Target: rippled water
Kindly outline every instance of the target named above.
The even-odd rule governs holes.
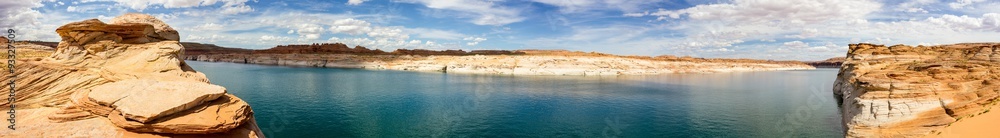
[[[205,73],[213,83],[225,86],[229,91],[250,103],[261,128],[268,137],[534,137],[843,137],[839,115],[830,89],[837,73],[835,69],[816,70],[704,74],[674,74],[670,75],[589,77],[577,76],[503,76],[360,70],[354,69],[301,68],[187,61],[194,68]]]

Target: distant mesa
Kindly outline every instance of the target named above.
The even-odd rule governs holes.
[[[254,50],[227,48],[205,44],[184,44],[187,49],[185,59],[198,61],[290,66],[334,68],[353,68],[383,70],[427,71],[432,72],[482,74],[511,75],[581,75],[585,76],[602,75],[634,75],[680,73],[698,73],[781,70],[814,69],[814,67],[797,61],[779,61],[744,59],[712,59],[688,57],[679,57],[666,55],[653,57],[647,56],[621,56],[603,53],[560,50],[473,50],[469,51],[457,50],[398,49],[390,52],[359,46],[350,47],[341,43],[315,43],[307,45],[281,45],[268,49]]]
[[[821,61],[813,61],[805,62],[805,63],[818,68],[840,68],[843,63],[846,59],[845,57],[833,57],[835,58],[831,58]]]

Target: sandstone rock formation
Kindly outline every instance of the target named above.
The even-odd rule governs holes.
[[[840,68],[843,63],[846,59],[845,57],[834,57],[836,58],[832,58],[821,61],[817,61],[805,62],[805,63],[818,68]]]
[[[684,57],[662,56],[655,57],[641,56],[620,56],[602,53],[559,50],[519,50],[515,51],[501,50],[473,50],[469,52],[461,50],[448,50],[440,51],[417,49],[412,50],[400,49],[388,53],[359,46],[350,49],[342,43],[328,44],[296,45],[280,46],[264,50],[256,50],[250,53],[240,52],[227,53],[205,52],[196,52],[204,54],[191,54],[184,58],[190,60],[214,62],[228,62],[250,64],[337,68],[358,68],[384,70],[429,71],[436,72],[482,74],[517,75],[640,75],[674,73],[703,73],[724,72],[816,69],[801,62],[789,61],[772,61],[745,59],[711,59]]]
[[[834,92],[839,104],[847,137],[933,137],[946,129],[955,125],[965,125],[960,121],[964,118],[974,118],[982,114],[988,114],[990,108],[996,106],[1000,92],[1000,58],[1000,43],[967,43],[961,44],[934,46],[907,46],[901,45],[889,46],[866,44],[852,44],[835,83]],[[976,126],[980,128],[1000,128],[1000,122],[995,122],[990,126]],[[998,132],[980,132],[996,134]]]
[[[231,48],[223,47],[212,44],[206,44],[190,42],[180,42],[184,47],[184,55],[200,55],[223,54],[249,54],[254,50],[235,48]]]
[[[185,59],[192,60],[214,62],[228,62],[252,64],[337,68],[358,68],[380,70],[392,70],[423,71],[453,73],[509,75],[583,75],[587,76],[600,75],[641,75],[675,73],[703,73],[749,71],[794,70],[811,69],[816,68],[799,62],[789,63],[753,61],[741,62],[734,60],[672,59],[647,57],[643,58],[615,56],[588,56],[538,55],[483,55],[469,56],[435,55],[428,56],[416,55],[364,55],[342,54],[217,54],[213,55],[190,55]]]
[[[16,130],[0,129],[0,137],[263,137],[253,118],[253,112],[246,102],[230,94],[221,86],[210,84],[205,75],[192,69],[182,60],[184,47],[180,44],[177,32],[161,21],[148,15],[131,13],[114,18],[110,25],[95,19],[76,22],[59,27],[56,31],[63,39],[50,56],[43,58],[18,59],[14,74],[3,72],[3,76],[16,75],[16,94],[14,102],[0,101],[0,106],[16,105]],[[12,78],[2,77],[0,81],[7,82]],[[11,98],[4,93],[0,98]]]

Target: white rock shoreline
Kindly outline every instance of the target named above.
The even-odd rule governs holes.
[[[716,61],[706,62],[676,61],[666,61],[610,56],[567,56],[545,55],[485,55],[463,56],[448,56],[434,55],[430,56],[392,55],[362,55],[340,54],[256,54],[252,55],[242,54],[218,54],[214,55],[190,55],[185,57],[186,60],[210,62],[225,62],[268,65],[333,68],[352,68],[378,70],[396,70],[471,74],[518,75],[562,75],[585,76],[632,75],[648,75],[682,73],[709,73],[761,71],[796,70],[812,70],[816,67],[804,64],[768,63],[751,63]]]

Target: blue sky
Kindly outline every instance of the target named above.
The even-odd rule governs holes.
[[[726,0],[705,1],[697,0],[405,0],[344,0],[322,1],[316,0],[294,1],[253,0],[91,0],[75,1],[53,0],[5,0],[0,3],[0,27],[18,29],[22,35],[18,39],[59,41],[54,29],[66,23],[94,18],[107,21],[115,16],[129,12],[147,13],[162,19],[180,32],[182,41],[209,43],[230,47],[261,49],[277,45],[339,42],[390,51],[397,48],[450,49],[560,49],[601,52],[624,55],[671,55],[705,57],[770,59],[783,60],[817,60],[844,55],[849,43],[929,45],[969,42],[995,42],[1000,40],[1000,2],[984,0],[937,1],[933,0]]]

